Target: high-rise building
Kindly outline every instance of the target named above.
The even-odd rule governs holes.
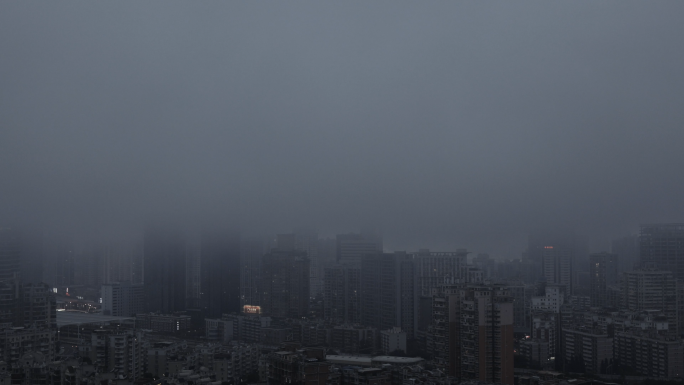
[[[608,287],[617,283],[618,277],[618,255],[604,252],[590,255],[590,266],[589,266],[591,306],[608,307],[609,302],[608,293]]]
[[[70,237],[62,236],[46,237],[43,247],[45,262],[45,269],[43,275],[46,282],[52,286],[67,286],[76,284],[76,265],[74,243]]]
[[[677,279],[684,279],[684,223],[673,223],[669,224],[647,224],[641,225],[640,238],[640,261],[642,266],[653,265],[662,270],[671,271]]]
[[[262,273],[262,258],[266,253],[273,248],[272,239],[264,236],[243,236],[241,239],[240,257],[241,263],[240,289],[241,307],[246,305],[255,306],[260,306],[262,302],[261,296],[263,291],[261,287],[262,283],[261,275]]]
[[[9,328],[4,330],[0,335],[0,359],[10,367],[17,364],[27,353],[39,353],[45,357],[45,362],[53,362],[55,355],[55,339],[56,334],[53,330],[45,328]]]
[[[418,329],[419,315],[419,289],[417,275],[417,264],[413,254],[399,253],[398,257],[399,261],[400,279],[399,287],[400,321],[399,325],[403,331],[407,333],[407,338],[411,339],[415,338]]]
[[[360,281],[361,270],[358,268],[340,265],[324,269],[324,317],[327,319],[340,321],[346,323],[359,323],[361,315],[361,290]]]
[[[9,227],[0,227],[0,280],[19,278],[21,258],[21,240],[19,232],[17,229]]]
[[[478,268],[482,271],[484,279],[491,279],[495,278],[496,274],[496,261],[487,254],[485,253],[481,253],[472,259],[472,265]]]
[[[639,263],[640,244],[638,235],[631,235],[616,239],[611,242],[611,252],[619,256],[618,272],[620,272],[633,270],[638,267]]]
[[[432,296],[433,290],[437,289],[448,282],[454,283],[459,282],[465,283],[467,272],[467,259],[468,251],[464,249],[459,249],[455,252],[432,252],[426,249],[422,249],[414,254],[416,266],[417,282],[420,296]]]
[[[566,295],[570,295],[572,292],[572,274],[573,270],[572,259],[572,250],[565,247],[545,246],[542,253],[542,262],[543,278],[547,284],[560,285],[565,286],[566,290]]]
[[[201,292],[201,304],[205,311],[205,315],[209,317],[220,317],[223,313],[240,312],[240,238],[238,233],[234,231],[227,231],[207,230],[202,233],[200,278]]]
[[[449,374],[463,380],[475,380],[513,385],[513,322],[513,301],[505,287],[496,285],[460,285],[465,287],[444,288],[442,293],[435,296],[433,302],[435,362]]]
[[[678,294],[678,283],[672,272],[647,267],[636,270],[623,273],[622,280],[623,305],[626,309],[635,311],[658,310],[667,318],[670,332],[674,334],[678,333],[680,325],[679,319],[680,297]]]
[[[383,245],[382,240],[378,235],[364,233],[358,234],[351,233],[349,234],[338,234],[336,238],[336,246],[337,262],[352,266],[360,267],[362,258],[367,255],[375,255],[382,252]]]
[[[588,373],[601,374],[605,374],[609,362],[613,357],[613,338],[602,331],[594,329],[564,328],[562,332],[562,355],[564,358],[565,370],[572,372],[576,372],[580,371]]]
[[[144,285],[146,297],[146,311],[160,312],[165,314],[184,310],[186,306],[186,267],[185,254],[186,250],[184,237],[182,233],[175,229],[155,227],[146,229],[144,240]]]
[[[145,311],[145,296],[143,284],[133,284],[129,281],[120,282],[103,285],[101,290],[102,300],[102,311],[103,315],[107,315],[123,317],[132,317]]]
[[[56,330],[56,300],[54,294],[50,289],[49,285],[41,283],[31,284],[33,283],[22,284],[20,289],[21,291],[20,297],[21,311],[20,309],[21,324],[25,327],[51,328]]]
[[[44,282],[43,271],[44,260],[43,241],[43,236],[42,232],[35,229],[29,229],[23,228],[20,235],[21,241],[20,281],[24,284],[38,284]]]
[[[394,252],[366,256],[362,259],[361,276],[361,323],[382,330],[401,327],[411,338],[417,325],[417,292],[415,274],[415,268],[413,256],[404,252]]]
[[[393,254],[385,254],[380,253],[373,255],[365,255],[361,261],[361,324],[381,330],[388,329],[398,325],[399,321],[399,274],[397,264]]]
[[[297,250],[305,252],[310,261],[310,297],[314,298],[323,294],[324,289],[323,284],[323,270],[320,256],[318,250],[319,245],[317,232],[309,229],[303,229],[295,232],[295,250]]]
[[[644,376],[666,378],[680,378],[684,372],[684,346],[682,340],[676,337],[656,334],[651,331],[635,331],[619,332],[615,333],[613,348],[614,352],[614,361],[620,365]]]
[[[263,314],[274,317],[300,318],[308,316],[309,309],[310,279],[309,269],[310,263],[305,252],[294,250],[294,245],[287,241],[287,237],[279,238],[277,247],[263,257],[262,264],[262,298],[261,310]]]
[[[528,239],[528,249],[526,255],[528,261],[537,269],[535,274],[531,278],[534,280],[545,280],[549,282],[547,275],[548,273],[546,265],[544,261],[545,257],[549,255],[549,250],[557,250],[556,254],[561,254],[559,251],[566,253],[569,259],[567,263],[571,270],[576,266],[580,266],[577,270],[585,270],[588,263],[588,254],[586,244],[579,239],[572,230],[550,227],[543,230],[531,232]],[[569,296],[573,291],[568,291]],[[572,276],[572,270],[569,275]]]
[[[144,332],[140,331],[110,328],[95,329],[91,334],[91,340],[89,354],[92,364],[101,372],[112,372],[124,376],[132,381],[143,377],[145,367],[147,342]]]
[[[201,301],[201,249],[201,235],[197,233],[192,233],[187,236],[186,241],[186,305],[189,310],[196,311],[201,313],[202,306]]]
[[[561,308],[564,303],[567,296],[565,292],[566,290],[564,285],[545,285],[544,290],[544,296],[533,296],[531,299],[531,307],[533,312],[544,312],[559,313]]]
[[[530,285],[526,285],[520,281],[515,283],[511,283],[507,285],[510,294],[514,300],[514,328],[516,332],[522,332],[529,333],[531,325],[531,303],[534,292],[534,287]]]

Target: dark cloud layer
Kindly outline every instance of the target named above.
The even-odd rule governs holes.
[[[267,231],[282,231],[297,226],[317,226],[324,232],[349,231],[366,225],[383,229],[390,248],[467,248],[507,255],[521,251],[528,228],[560,223],[582,229],[602,248],[610,237],[633,231],[640,222],[683,221],[684,103],[683,2],[198,2],[21,2],[0,3],[0,215],[36,219],[55,225],[79,228],[138,227],[152,217],[180,218],[189,222],[220,218]]]

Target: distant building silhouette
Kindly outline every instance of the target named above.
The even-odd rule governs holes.
[[[556,246],[544,246],[542,253],[542,261],[543,279],[547,284],[558,285],[563,285],[566,289],[566,295],[571,295],[573,286],[572,283],[573,264],[572,259],[572,250],[566,247]]]
[[[43,271],[44,262],[43,235],[41,231],[34,229],[26,228],[22,228],[20,232],[20,240],[21,244],[20,251],[20,281],[24,284],[38,284],[44,282]]]
[[[383,248],[382,239],[378,236],[374,234],[363,233],[359,234],[350,233],[348,234],[338,234],[336,237],[336,246],[337,262],[350,266],[360,267],[362,258],[367,255],[375,255],[382,252]]]
[[[617,284],[618,278],[618,256],[614,253],[599,253],[591,254],[590,257],[589,269],[591,306],[600,307],[608,307],[610,303],[608,293],[608,286]]]
[[[263,257],[262,272],[262,303],[261,308],[263,314],[274,317],[302,318],[308,316],[310,293],[310,276],[309,272],[310,262],[305,252],[294,250],[294,243],[291,237],[282,234],[278,239],[278,246]]]
[[[144,283],[146,298],[146,311],[166,313],[185,310],[186,305],[186,293],[185,286],[186,282],[185,241],[183,234],[178,230],[173,228],[151,227],[146,230],[144,238]]]
[[[21,259],[21,240],[19,231],[15,228],[7,227],[0,227],[0,280],[19,278]]]
[[[652,267],[645,267],[632,271],[623,273],[622,282],[623,305],[626,309],[634,311],[660,310],[667,319],[669,326],[669,332],[675,335],[679,332],[680,325],[681,299],[680,293],[681,285],[674,276],[672,272],[659,269]]]
[[[528,248],[526,256],[532,266],[536,267],[536,271],[532,277],[533,281],[544,280],[549,283],[567,285],[567,295],[573,294],[571,290],[572,286],[572,276],[576,266],[580,266],[577,270],[586,271],[588,263],[588,254],[585,246],[572,231],[553,228],[531,232],[528,238]]]
[[[339,321],[346,323],[359,323],[361,319],[361,269],[343,265],[338,265],[324,269],[324,318]]]
[[[273,242],[272,237],[260,236],[255,236],[245,236],[241,237],[240,254],[240,262],[241,266],[240,277],[240,307],[247,305],[260,306],[262,302],[262,281],[261,277],[263,256],[273,247]]]
[[[237,231],[225,230],[212,230],[202,232],[200,272],[201,303],[207,317],[220,317],[223,313],[240,312],[240,238]]]
[[[672,223],[668,224],[647,224],[641,225],[640,238],[640,261],[642,266],[653,265],[663,270],[671,271],[677,279],[684,279],[684,223]]]
[[[639,266],[640,256],[639,258],[640,250],[640,243],[638,235],[631,235],[616,239],[611,242],[611,252],[619,257],[618,271],[620,272],[633,270]]]
[[[143,284],[133,284],[128,281],[124,282],[112,283],[103,285],[101,290],[102,306],[102,314],[107,315],[123,317],[131,317],[144,312],[145,302],[144,304],[145,296]]]

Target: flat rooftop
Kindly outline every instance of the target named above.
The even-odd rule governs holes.
[[[326,355],[326,360],[332,363],[341,364],[363,366],[371,366],[372,360],[371,362],[371,357],[356,356],[348,355]]]
[[[384,356],[377,356],[373,357],[348,355],[327,355],[326,360],[332,363],[352,365],[363,366],[371,366],[372,363],[383,363],[396,364],[413,365],[424,361],[424,359],[420,357],[406,357]]]
[[[407,357],[385,356],[377,356],[372,358],[372,362],[390,363],[399,364],[415,364],[425,360],[420,357]]]
[[[93,324],[106,323],[113,323],[131,320],[135,320],[135,317],[126,317],[106,316],[99,313],[91,313],[68,311],[57,311],[56,314],[57,328],[69,325]]]

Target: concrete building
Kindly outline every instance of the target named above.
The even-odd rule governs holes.
[[[224,314],[221,320],[225,323],[227,330],[227,341],[231,341],[233,340],[248,343],[254,343],[259,342],[261,335],[261,329],[271,327],[271,318],[258,315],[246,315],[242,314],[238,315],[232,314]]]
[[[406,254],[383,253],[385,254],[368,255],[363,258],[361,264],[361,323],[380,330],[388,329],[400,325],[401,321],[400,282],[401,277],[399,259]]]
[[[240,255],[241,270],[240,275],[240,290],[241,308],[246,305],[253,306],[261,306],[261,289],[262,281],[261,277],[262,271],[262,257],[266,254],[273,248],[272,240],[265,236],[241,236]]]
[[[545,246],[542,253],[542,265],[543,277],[546,283],[552,285],[559,285],[564,286],[566,295],[570,295],[573,289],[572,282],[573,269],[572,250],[568,248],[551,246]]]
[[[305,252],[310,261],[310,285],[310,298],[317,298],[323,295],[324,289],[324,262],[322,257],[319,252],[319,240],[317,232],[312,229],[300,229],[294,233],[295,239],[295,250],[301,251]]]
[[[56,329],[56,302],[54,294],[47,284],[34,284],[29,283],[21,285],[20,312],[20,324],[27,328],[31,327]]]
[[[532,324],[531,337],[536,341],[548,343],[549,355],[552,356],[556,356],[557,350],[559,345],[560,329],[560,316],[558,313],[548,312],[540,312],[532,314]]]
[[[229,320],[217,319],[205,319],[205,336],[208,341],[215,341],[228,342],[234,339],[234,325],[233,321]]]
[[[597,253],[589,255],[590,261],[589,266],[591,306],[598,307],[608,307],[610,302],[608,290],[609,286],[617,284],[618,278],[618,256],[615,254],[605,253]]]
[[[262,304],[261,309],[263,314],[272,317],[295,318],[307,317],[309,312],[310,274],[309,275],[310,262],[305,252],[285,249],[275,249],[263,256],[262,275]]]
[[[583,329],[563,329],[562,336],[562,352],[566,370],[572,372],[576,372],[584,370],[588,373],[605,374],[608,365],[613,357],[613,338],[599,330],[591,329]]]
[[[336,266],[324,269],[324,319],[340,321],[346,323],[359,323],[361,319],[361,269],[353,267],[341,265]]]
[[[549,349],[550,347],[548,342],[536,339],[529,339],[520,343],[520,353],[528,360],[529,364],[533,366],[542,367],[548,363],[550,356],[551,351]]]
[[[531,325],[531,302],[535,287],[520,282],[516,283],[512,283],[507,285],[510,294],[513,298],[514,310],[514,328],[516,332],[529,332]]]
[[[487,254],[485,253],[480,253],[472,259],[472,265],[480,269],[483,273],[483,278],[491,280],[496,277],[496,261]]]
[[[402,352],[405,354],[407,350],[406,347],[407,334],[400,328],[396,327],[391,329],[380,331],[380,348],[383,353],[387,354],[398,351]]]
[[[55,354],[55,334],[54,330],[47,328],[34,328],[12,327],[0,331],[0,348],[1,360],[11,366],[18,362],[21,357],[30,352],[36,352],[41,354],[45,357],[47,362],[53,361]]]
[[[133,284],[129,281],[120,282],[102,285],[101,291],[102,305],[102,311],[103,315],[107,315],[125,317],[130,317],[145,311],[145,289],[143,284]]]
[[[159,312],[165,314],[186,310],[186,262],[185,258],[186,248],[184,235],[178,230],[171,227],[159,226],[146,229],[144,240],[144,289],[146,297],[145,311]]]
[[[16,278],[20,278],[21,254],[21,239],[19,231],[17,229],[9,227],[0,227],[0,280],[4,280]]]
[[[374,255],[383,252],[383,246],[382,238],[376,234],[366,233],[355,234],[351,233],[348,234],[338,234],[336,237],[336,250],[337,262],[354,267],[360,267],[362,258],[368,255]]]
[[[215,375],[216,381],[239,383],[241,378],[258,371],[258,365],[260,354],[258,346],[254,345],[239,344],[221,345],[216,344],[203,347],[201,347],[202,354],[200,360],[201,365],[205,367]]]
[[[504,286],[492,285],[470,285],[466,287],[444,287],[442,293],[434,297],[433,351],[435,363],[449,374],[462,380],[471,379],[513,385],[513,299]]]
[[[141,378],[144,373],[147,353],[147,343],[144,332],[140,331],[110,328],[95,329],[91,334],[91,343],[89,353],[89,357],[91,361],[100,372],[112,372],[133,380]]]
[[[532,305],[531,307],[533,312],[549,312],[558,313],[561,307],[565,302],[565,293],[566,287],[563,285],[547,285],[545,288],[545,296],[535,296],[531,298]]]
[[[136,315],[136,327],[142,329],[148,329],[156,332],[173,333],[188,331],[191,327],[191,316],[182,313],[170,314],[146,313],[141,313]]]
[[[639,235],[631,235],[616,239],[611,242],[611,252],[619,256],[618,270],[619,272],[630,271],[638,268],[640,264],[639,260],[640,248]]]
[[[445,280],[449,280],[452,282],[460,282],[465,283],[467,268],[467,258],[468,252],[464,249],[460,249],[455,252],[432,252],[426,249],[422,249],[413,254],[416,264],[416,271],[419,296],[432,297],[433,291],[445,284]]]
[[[172,374],[176,371],[169,367],[169,362],[174,360],[179,353],[187,349],[187,343],[184,341],[159,341],[157,342],[151,343],[147,350],[147,371],[156,377],[160,377],[166,373]]]
[[[225,228],[213,229],[203,230],[201,237],[200,266],[200,304],[206,317],[220,317],[225,313],[237,312],[241,311],[240,304],[240,237],[237,231]]]
[[[331,347],[339,350],[345,353],[363,353],[367,354],[372,353],[376,349],[378,337],[377,329],[358,325],[341,325],[333,327],[331,334]]]
[[[297,352],[284,350],[272,353],[268,355],[268,385],[285,384],[299,384],[326,385],[330,371],[330,363],[325,362],[325,354],[323,349],[313,348],[308,348]]]
[[[408,339],[414,339],[418,330],[419,316],[419,289],[417,275],[417,263],[414,255],[411,254],[399,253],[398,260],[400,274],[399,293],[399,304],[400,308],[399,325],[403,331],[405,331]]]
[[[614,362],[623,369],[642,376],[668,378],[681,378],[684,374],[684,349],[681,339],[671,336],[660,335],[651,331],[640,331],[634,330],[632,331],[615,333],[614,342]]]
[[[681,305],[678,301],[678,283],[672,272],[651,268],[643,268],[641,269],[623,273],[622,283],[623,305],[626,309],[634,311],[649,310],[660,310],[667,319],[670,325],[671,332],[676,334],[681,326],[679,320],[679,315]]]
[[[665,271],[671,271],[676,279],[684,280],[684,223],[669,223],[667,224],[645,224],[641,225],[639,242],[640,250],[640,262],[643,267],[650,265]]]

